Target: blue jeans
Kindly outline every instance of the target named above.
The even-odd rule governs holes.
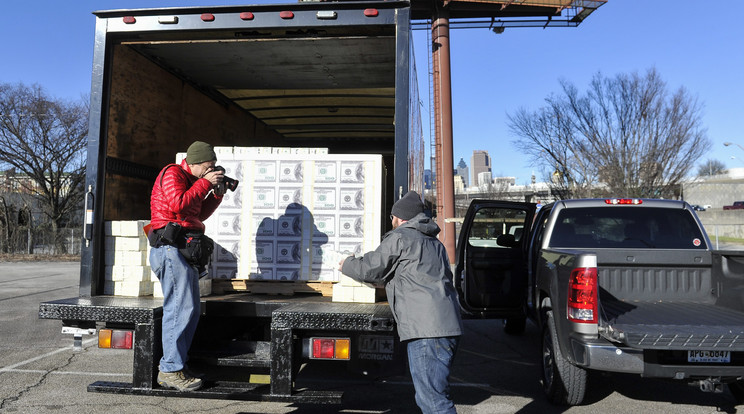
[[[151,268],[158,278],[161,284],[163,292],[162,344],[163,354],[159,366],[160,372],[173,372],[182,370],[188,360],[188,353],[200,317],[199,278],[197,271],[187,263],[176,247],[165,245],[157,248],[152,248],[150,254],[150,262]]]
[[[457,413],[449,394],[449,376],[458,343],[460,337],[441,337],[439,338],[425,338],[412,340],[407,343],[409,366],[415,389],[415,397],[417,404],[424,414],[437,413]]]

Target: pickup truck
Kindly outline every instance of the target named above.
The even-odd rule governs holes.
[[[588,386],[587,372],[591,370],[638,374],[642,376],[686,381],[704,391],[722,392],[724,383],[740,403],[744,398],[744,251],[714,251],[693,209],[684,201],[635,199],[588,199],[584,200],[563,200],[544,206],[536,213],[534,204],[479,200],[472,201],[461,228],[455,271],[455,285],[460,292],[463,310],[471,317],[504,318],[507,333],[518,333],[524,329],[526,317],[532,319],[542,331],[542,386],[549,400],[558,405],[577,405],[582,403]]]
[[[723,209],[725,210],[729,210],[744,209],[744,201],[735,201],[732,205],[724,206]]]

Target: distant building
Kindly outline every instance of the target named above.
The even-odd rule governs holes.
[[[501,188],[507,188],[507,187],[516,185],[516,177],[494,177],[493,180],[493,184],[498,187]]]
[[[460,194],[465,192],[465,188],[464,177],[463,177],[459,175],[454,175],[454,190],[455,194]]]
[[[469,169],[463,158],[462,157],[457,165],[456,172],[456,174],[462,177],[465,188],[470,186],[469,173]]]
[[[433,188],[434,180],[433,174],[431,170],[429,169],[425,169],[424,172],[424,188],[428,190],[430,190]]]
[[[478,187],[486,189],[493,184],[493,180],[490,171],[486,172],[483,172],[479,173],[477,177],[477,181]]]
[[[471,165],[472,181],[473,185],[481,186],[480,177],[482,173],[488,173],[489,177],[487,182],[491,182],[491,159],[487,151],[483,150],[474,150],[473,155],[471,159]]]

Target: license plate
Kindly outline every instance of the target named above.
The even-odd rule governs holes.
[[[689,350],[688,353],[688,362],[703,363],[730,363],[731,355],[730,351],[699,350]]]

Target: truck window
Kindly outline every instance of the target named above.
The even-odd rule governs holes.
[[[632,248],[673,249],[707,249],[705,239],[691,214],[687,210],[645,207],[641,208],[633,207],[589,207],[585,208],[568,208],[561,211],[558,216],[551,235],[549,247],[591,248]]]
[[[477,211],[470,230],[468,241],[471,246],[480,247],[485,247],[504,248],[510,246],[502,246],[497,244],[497,238],[502,235],[508,234],[514,236],[515,245],[519,243],[524,233],[524,225],[527,213],[526,210],[506,208],[482,208]]]

